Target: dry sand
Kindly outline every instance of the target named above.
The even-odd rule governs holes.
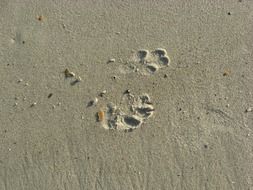
[[[134,0],[119,1],[85,0],[42,0],[0,0],[0,162],[0,190],[82,190],[86,189],[119,190],[139,189],[166,190],[253,190],[253,112],[244,110],[253,106],[253,0],[225,0],[221,1],[201,0],[172,0],[168,1]],[[122,101],[123,94],[128,88],[136,97],[146,92],[150,97],[154,108],[153,115],[144,121],[141,126],[131,132],[104,129],[101,122],[97,122],[96,113],[101,109],[105,109],[108,103],[112,102],[120,108],[125,109],[128,105]],[[170,66],[161,68],[153,74],[131,69],[128,64],[134,64],[133,55],[140,49],[154,50],[156,48],[165,48],[171,60]],[[76,76],[65,78],[64,73],[66,68]],[[93,105],[87,106],[95,97],[99,98]],[[103,90],[107,90],[103,97],[98,96]],[[80,77],[82,81],[74,81]]]

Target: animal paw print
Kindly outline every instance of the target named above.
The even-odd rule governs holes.
[[[103,121],[101,121],[103,127],[106,129],[123,130],[129,132],[140,127],[148,118],[152,116],[154,112],[154,108],[149,96],[146,94],[136,97],[133,95],[129,93],[130,94],[125,94],[123,97],[124,104],[121,104],[121,107],[118,107],[112,103],[108,104],[106,108],[105,115]]]
[[[135,70],[139,71],[144,74],[149,73],[149,74],[153,74],[159,70],[160,69],[169,65],[170,63],[170,59],[168,55],[167,54],[166,50],[161,48],[154,49],[156,50],[150,52],[147,50],[141,49],[143,50],[138,50],[136,54],[134,55],[132,65],[131,63],[131,67],[135,68]],[[140,63],[139,64],[137,67],[136,63]],[[134,63],[135,65],[135,66],[133,65]]]

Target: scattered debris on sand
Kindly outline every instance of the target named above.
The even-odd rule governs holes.
[[[98,94],[100,95],[98,96],[103,97],[107,92],[108,91],[104,90]]]
[[[75,73],[71,72],[67,69],[65,69],[64,73],[66,78],[75,77]]]
[[[125,90],[124,94],[130,94],[131,90],[130,92],[130,89],[126,89],[128,90]]]
[[[104,121],[105,117],[105,112],[103,110],[99,110],[97,113],[97,120],[100,122]]]
[[[35,103],[32,103],[30,107],[33,107],[37,105],[37,102],[33,102]]]
[[[94,99],[88,102],[87,107],[96,106],[98,102],[98,98],[95,97]]]
[[[40,16],[37,16],[37,20],[39,21],[43,21],[44,17],[42,15],[38,15]]]
[[[48,98],[51,98],[53,94],[54,93],[50,93],[48,96]]]
[[[82,78],[80,76],[74,77],[77,75],[73,72],[69,71],[69,69],[65,69],[64,74],[65,74],[65,78],[74,78],[75,77],[74,81],[72,81],[71,80],[70,85],[73,86],[78,83],[82,81]]]
[[[114,58],[110,58],[112,59],[109,59],[107,63],[112,63],[116,61]]]
[[[253,107],[250,107],[246,109],[245,112],[252,112],[253,111]]]
[[[18,82],[19,83],[23,82],[23,79],[18,79],[17,83]]]

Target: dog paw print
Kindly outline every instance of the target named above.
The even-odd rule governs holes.
[[[169,66],[170,62],[170,59],[168,55],[166,50],[161,48],[158,48],[153,51],[149,52],[148,50],[142,49],[137,51],[134,55],[132,59],[132,61],[130,61],[130,68],[132,68],[136,71],[139,71],[144,74],[153,74],[158,71],[158,70],[167,66]]]
[[[98,120],[102,123],[102,125],[105,129],[122,130],[129,132],[140,127],[148,118],[152,116],[154,112],[154,108],[149,96],[146,94],[144,94],[140,96],[135,97],[134,95],[130,94],[125,94],[123,97],[123,103],[120,104],[120,106],[116,106],[115,104],[111,103],[108,104],[105,111],[103,111],[103,118]],[[99,114],[98,112],[98,116],[99,118]]]

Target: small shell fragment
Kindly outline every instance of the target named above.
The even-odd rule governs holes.
[[[130,94],[132,92],[130,91],[132,90],[128,89],[126,90],[125,90],[123,94]]]
[[[99,96],[102,97],[108,92],[106,90],[102,90],[104,91],[100,92]]]
[[[22,79],[20,79],[16,82],[20,83],[24,80]]]
[[[82,80],[83,79],[79,76],[78,75],[77,79],[80,83]]]
[[[93,103],[95,106],[98,102],[98,98],[94,98]]]
[[[73,77],[75,76],[75,73],[71,72],[67,69],[65,69],[64,73],[66,78]]]
[[[247,112],[252,112],[253,111],[253,107],[250,107],[245,110]]]
[[[116,61],[114,58],[112,58],[108,60],[107,63],[112,63]]]
[[[35,102],[31,104],[31,107],[33,107],[37,105],[37,103]]]
[[[102,122],[104,120],[105,116],[105,115],[104,111],[100,110],[97,112],[97,118],[99,122]]]
[[[98,98],[95,98],[89,102],[87,106],[88,107],[94,106],[97,105],[98,101]]]

